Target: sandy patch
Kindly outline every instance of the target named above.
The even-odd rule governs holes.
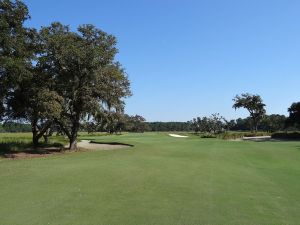
[[[77,147],[80,148],[92,150],[109,150],[125,148],[131,147],[128,145],[119,144],[101,143],[94,143],[89,140],[81,140],[81,141],[77,143]]]
[[[228,139],[228,141],[258,141],[256,142],[263,141],[273,141],[275,140],[270,137],[272,136],[259,136],[255,137],[246,137],[234,139]]]
[[[185,136],[174,134],[169,134],[169,136],[179,138],[187,138],[189,136]]]
[[[246,140],[259,141],[264,141],[271,140],[271,136],[259,136],[255,137],[243,137],[242,140]]]

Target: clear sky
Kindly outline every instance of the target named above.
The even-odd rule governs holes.
[[[37,28],[47,25],[56,20],[69,25],[75,30],[78,25],[90,23],[107,32],[117,37],[119,50],[118,59],[126,69],[132,84],[133,96],[126,101],[126,112],[130,114],[139,114],[143,116],[149,121],[186,121],[198,116],[203,116],[218,112],[229,119],[247,116],[246,110],[232,110],[232,98],[237,94],[248,92],[261,95],[267,105],[267,113],[287,114],[287,108],[294,102],[300,100],[300,0],[294,0],[189,0],[48,0],[24,0],[29,7],[32,18],[28,24]]]

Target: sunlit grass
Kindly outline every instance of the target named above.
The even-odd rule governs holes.
[[[0,224],[73,224],[181,224],[300,224],[300,163],[300,142],[258,142],[226,141],[218,139],[204,139],[194,136],[184,139],[169,137],[167,133],[146,133],[144,134],[129,134],[106,136],[93,135],[82,135],[81,138],[89,138],[99,142],[115,142],[131,144],[135,147],[109,151],[96,151],[57,155],[48,157],[22,160],[0,160]]]

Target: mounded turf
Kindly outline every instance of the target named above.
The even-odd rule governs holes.
[[[83,152],[31,159],[15,160],[0,159],[0,224],[8,225],[27,224],[33,225],[38,224],[72,225],[79,224],[138,224],[247,224],[300,224],[300,142],[239,142],[210,139],[191,138],[183,139],[170,137],[166,134],[146,133],[148,134],[129,134],[118,136],[102,136],[88,137],[100,141],[122,142],[135,145],[131,148],[108,151]]]

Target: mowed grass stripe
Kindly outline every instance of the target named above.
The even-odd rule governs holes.
[[[109,151],[99,151],[69,154],[42,158],[19,160],[5,160],[0,162],[0,217],[3,224],[161,224],[300,224],[300,218],[298,214],[300,198],[299,194],[300,186],[299,179],[300,175],[299,164],[300,151],[298,142],[273,143],[269,142],[234,142],[211,139],[207,140],[196,138],[180,139],[169,137],[164,133],[150,133],[148,134],[129,134],[118,136],[107,136],[93,137],[99,141],[116,141],[135,145],[133,148]]]

